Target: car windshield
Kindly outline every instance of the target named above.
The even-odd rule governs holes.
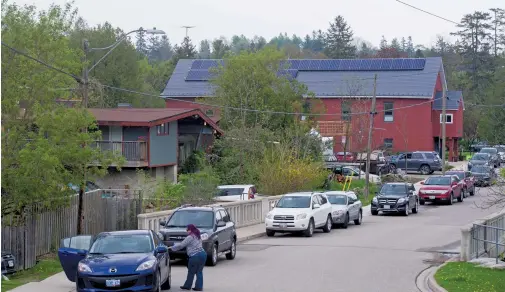
[[[472,168],[472,172],[475,173],[488,173],[489,171],[489,169],[485,167],[481,166],[476,166]]]
[[[224,188],[218,190],[218,196],[240,196],[245,193],[244,190],[244,188]]]
[[[482,153],[478,154],[474,154],[472,158],[470,159],[473,160],[487,160],[489,156],[487,156],[489,155],[485,153]]]
[[[408,188],[406,185],[402,184],[385,184],[381,189],[380,193],[390,195],[405,195],[408,189]]]
[[[484,148],[479,152],[484,153],[494,154],[497,153],[497,149],[493,148]]]
[[[347,196],[345,195],[327,195],[328,199],[329,202],[334,205],[346,205],[347,203]]]
[[[310,196],[283,196],[278,202],[276,206],[276,208],[310,208],[311,198]]]
[[[166,224],[166,227],[175,227],[186,228],[190,224],[194,224],[198,228],[212,228],[214,221],[214,214],[212,211],[194,210],[178,210],[172,215]]]
[[[446,175],[454,175],[458,176],[459,179],[464,179],[465,177],[465,176],[464,172],[447,172]]]
[[[117,235],[105,234],[97,237],[90,249],[89,254],[109,254],[132,253],[148,253],[153,251],[153,245],[152,240],[149,234],[121,234]]]
[[[451,178],[449,177],[430,177],[425,181],[424,185],[451,185]]]

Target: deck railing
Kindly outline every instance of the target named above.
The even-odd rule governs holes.
[[[102,140],[100,141],[95,141],[95,145],[102,151],[111,151],[119,155],[122,155],[127,161],[136,162],[147,162],[147,143],[144,141],[108,141]]]

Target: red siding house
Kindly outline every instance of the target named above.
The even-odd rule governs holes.
[[[377,98],[373,134],[373,149],[387,149],[392,153],[418,150],[429,151],[440,151],[440,144],[442,85],[446,82],[442,59],[438,57],[428,58],[368,59],[340,60],[286,60],[287,69],[282,70],[289,76],[306,85],[316,98],[322,101],[326,108],[326,115],[320,117],[318,131],[324,137],[334,137],[334,152],[346,151],[357,152],[364,151],[366,147],[371,108],[371,99],[374,89],[374,75],[377,74],[376,94]],[[166,108],[178,108],[199,107],[217,122],[219,112],[210,108],[190,103],[201,97],[212,97],[214,90],[209,80],[211,76],[209,69],[217,66],[223,60],[190,60],[184,59],[179,61],[161,96],[166,99]],[[464,106],[461,92],[448,90],[446,106],[447,114],[447,140],[446,147],[449,151],[450,161],[457,159],[458,140],[462,137],[463,114]]]

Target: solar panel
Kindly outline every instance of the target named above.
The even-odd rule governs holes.
[[[203,70],[199,69],[200,70],[190,70],[187,75],[185,80],[188,81],[207,81],[211,79],[213,74],[214,73],[207,70]]]
[[[341,65],[340,63],[339,71],[348,71],[350,69],[351,63],[352,60],[346,59],[345,60],[341,60]]]
[[[331,65],[330,60],[321,60],[319,68],[319,70],[324,71],[330,71],[331,69]]]
[[[402,58],[404,59],[401,60],[403,60],[402,64],[400,68],[402,70],[408,70],[409,68],[410,62],[409,64],[409,59]]]
[[[363,71],[367,71],[371,69],[370,68],[372,64],[371,60],[367,59],[362,59],[360,63],[360,67]]]
[[[283,76],[290,80],[297,78],[298,70],[292,69],[285,69],[283,70],[278,70],[280,71],[276,74],[279,76]]]
[[[203,60],[194,60],[192,64],[191,69],[200,69],[201,64],[202,66]]]
[[[392,62],[393,59],[382,59],[381,67],[381,71],[382,70],[388,71],[391,70]]]
[[[290,60],[290,65],[289,69],[299,70],[298,69],[300,65],[301,61],[302,60]]]
[[[411,60],[413,64],[412,69],[416,70],[420,70],[424,69],[426,61],[426,59],[422,58],[424,59],[418,58],[420,59],[413,59]]]
[[[312,71],[318,71],[320,64],[319,60],[311,60],[310,62],[309,69],[307,70]]]
[[[352,71],[358,71],[362,69],[359,66],[361,60],[350,60],[349,66],[349,70]]]
[[[401,70],[402,65],[404,61],[404,59],[394,59],[393,58],[392,63],[391,69],[394,70]]]
[[[330,66],[329,64],[329,69],[330,71],[334,71],[338,70],[339,64],[340,64],[339,60],[329,60]]]
[[[311,60],[300,60],[300,64],[299,65],[298,70],[309,70],[310,66]]]

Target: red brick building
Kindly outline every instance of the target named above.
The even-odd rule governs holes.
[[[373,134],[373,149],[385,148],[393,152],[424,150],[440,151],[441,131],[442,86],[446,80],[441,57],[423,58],[332,60],[287,60],[289,69],[285,70],[289,75],[307,86],[326,107],[326,113],[320,119],[318,132],[325,137],[334,137],[334,152],[343,151],[344,145],[347,151],[363,151],[366,147],[374,83],[374,75],[377,74],[376,94],[377,98]],[[219,120],[218,113],[214,110],[192,103],[196,98],[212,96],[213,92],[212,85],[208,82],[210,77],[209,69],[217,66],[223,60],[180,60],[177,65],[161,96],[166,99],[166,108],[190,108],[199,107],[215,121]],[[464,107],[462,93],[457,91],[448,91],[446,104],[447,116],[447,145],[449,160],[455,160],[457,156],[458,141],[462,136],[463,114]]]

